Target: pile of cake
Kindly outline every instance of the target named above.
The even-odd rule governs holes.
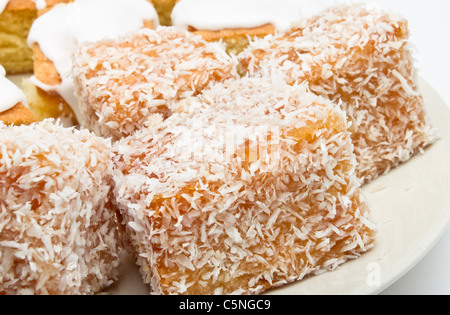
[[[407,21],[400,16],[360,4],[313,7],[308,1],[200,0],[74,0],[33,4],[34,16],[24,40],[32,53],[33,72],[20,91],[4,76],[17,71],[5,66],[0,84],[0,111],[0,294],[98,294],[118,280],[121,254],[128,251],[135,259],[145,282],[154,294],[257,294],[332,269],[365,253],[376,244],[376,226],[360,186],[402,164],[437,140],[427,118],[410,49]],[[10,0],[1,16],[12,14],[15,0]]]

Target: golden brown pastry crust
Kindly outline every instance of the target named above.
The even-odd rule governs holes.
[[[236,54],[236,55],[243,51],[248,46],[250,38],[263,37],[268,35],[275,34],[276,29],[274,25],[270,24],[266,24],[251,28],[229,28],[218,30],[207,30],[197,29],[192,26],[188,26],[188,30],[200,36],[207,41],[222,41],[225,43],[226,47],[228,53]],[[181,0],[176,0],[175,4],[180,1]],[[165,0],[159,0],[162,2],[167,1]],[[174,0],[167,0],[170,1]]]
[[[69,105],[60,95],[42,90],[38,87],[31,86],[24,90],[30,103],[30,107],[38,118],[40,120],[47,118],[69,117],[70,121],[75,125],[78,123],[75,115],[72,109]],[[52,61],[49,60],[43,53],[38,44],[35,44],[33,48],[34,62],[34,76],[43,83],[50,86],[56,86],[62,83],[61,78]]]
[[[413,61],[407,21],[402,17],[385,13],[381,10],[370,10],[361,5],[339,6],[325,11],[320,15],[305,21],[300,25],[285,33],[274,36],[266,40],[252,43],[251,47],[240,56],[241,72],[250,74],[258,70],[270,71],[282,68],[288,82],[307,81],[312,92],[341,104],[348,116],[358,162],[358,175],[364,182],[368,182],[390,171],[436,141],[436,135],[427,118],[423,99],[418,87],[417,74]]]
[[[18,104],[9,110],[0,113],[0,121],[7,125],[13,125],[30,124],[34,122],[36,122],[36,118],[29,108],[25,106],[21,103]]]

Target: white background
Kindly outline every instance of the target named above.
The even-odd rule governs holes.
[[[390,9],[405,16],[409,21],[411,41],[415,45],[417,65],[420,76],[430,84],[449,106],[450,104],[450,0],[377,0],[381,7]],[[381,293],[385,295],[426,295],[430,294],[439,295],[450,295],[450,227],[440,240],[418,264],[395,283]]]

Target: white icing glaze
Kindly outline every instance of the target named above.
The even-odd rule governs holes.
[[[28,105],[27,101],[23,93],[15,84],[10,81],[5,77],[6,73],[3,67],[0,65],[0,112],[6,111],[12,108],[19,103],[21,103],[26,106]]]
[[[64,5],[57,6],[37,19],[33,24],[28,37],[28,43],[30,47],[37,42],[45,56],[52,61],[62,80],[62,84],[55,86],[45,85],[33,76],[29,81],[44,90],[56,92],[64,98],[74,111],[80,121],[78,102],[75,96],[73,80],[71,76],[72,68],[72,55],[80,44],[106,39],[117,38],[129,32],[142,28],[145,20],[153,20],[155,27],[159,25],[158,16],[153,6],[146,0],[76,0],[75,2]]]
[[[284,30],[303,17],[308,17],[327,7],[337,3],[337,0],[180,0],[176,5],[172,13],[172,20],[174,25],[181,26],[190,26],[200,30],[214,30],[240,28],[249,28],[261,26],[267,24],[272,24],[279,30]]]
[[[31,1],[35,2],[36,8],[40,10],[46,7],[46,0],[33,0]],[[6,6],[9,2],[9,0],[0,0],[0,15],[3,12],[6,7]]]

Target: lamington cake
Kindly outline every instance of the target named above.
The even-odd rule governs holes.
[[[199,95],[184,99],[180,107],[186,106],[187,112],[174,114],[159,125],[140,130],[114,144],[115,155],[113,176],[115,200],[124,234],[133,251],[145,282],[150,284],[153,294],[257,294],[326,270],[330,270],[370,249],[374,243],[375,230],[355,172],[356,161],[344,113],[330,101],[310,93],[305,85],[289,85],[276,77],[252,77],[215,83]]]
[[[94,130],[97,134],[115,139],[130,135],[144,127],[155,124],[167,118],[176,110],[172,105],[179,100],[197,94],[212,82],[220,81],[237,76],[237,60],[226,53],[222,45],[208,42],[183,29],[172,27],[165,27],[155,30],[144,29],[130,34],[118,40],[108,40],[82,46],[75,55],[74,69],[73,74],[81,113],[85,122],[82,126]]]
[[[122,249],[118,238],[117,225],[110,197],[111,151],[111,142],[96,136],[86,130],[78,131],[71,128],[64,128],[58,123],[48,120],[26,126],[6,126],[0,123],[0,294],[23,295],[79,295],[99,293],[118,278],[119,255]]]
[[[72,0],[0,0],[0,63],[6,70],[7,74],[14,74],[31,73],[33,70],[33,54],[32,50],[27,43],[27,38],[32,24],[38,16],[38,11],[50,7],[59,2],[67,2]]]
[[[408,22],[402,17],[363,5],[354,4],[346,6],[336,6],[302,22],[296,27],[285,33],[262,40],[255,40],[251,45],[240,57],[241,68],[244,74],[249,75],[259,71],[266,72],[282,70],[286,75],[286,81],[291,83],[307,81],[312,92],[341,104],[348,117],[358,163],[357,174],[366,183],[410,158],[437,139],[428,121],[422,96],[420,92],[409,39]]]
[[[30,107],[34,110],[39,119],[64,117],[72,125],[79,124],[80,114],[79,116],[78,100],[74,94],[73,80],[71,76],[72,68],[72,56],[79,45],[108,38],[117,38],[127,33],[144,27],[149,28],[157,27],[159,23],[157,13],[149,0],[78,0],[74,2],[52,6],[48,6],[43,10],[39,12],[39,18],[33,23],[28,38],[28,45],[33,48],[34,62],[34,75],[24,85],[24,90],[30,103]]]

